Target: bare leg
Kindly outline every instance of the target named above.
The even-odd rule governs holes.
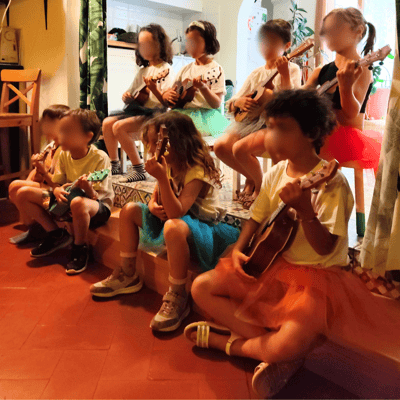
[[[25,220],[35,220],[48,232],[57,229],[58,227],[47,212],[43,208],[42,189],[33,187],[26,186],[19,189],[17,193],[16,204],[21,213],[22,218]]]
[[[221,161],[247,178],[251,180],[251,176],[249,174],[237,161],[233,154],[233,148],[234,144],[240,140],[240,135],[235,133],[236,134],[227,134],[223,136],[216,141],[214,145],[214,152]]]
[[[127,154],[133,165],[141,164],[143,160],[141,160],[136,147],[135,140],[140,140],[140,130],[144,120],[143,117],[132,117],[116,122],[113,127],[113,134],[116,140],[120,142],[123,149]]]
[[[118,152],[118,141],[116,137],[114,136],[113,131],[113,125],[118,121],[118,117],[107,117],[103,122],[103,128],[102,126],[103,134],[108,153],[111,160],[117,160],[119,159]]]
[[[164,227],[164,236],[167,248],[169,266],[171,278],[172,277],[179,280],[187,278],[187,272],[190,261],[190,252],[187,240],[190,234],[189,226],[183,221],[178,219],[167,220]]]
[[[10,201],[15,204],[16,200],[17,192],[20,188],[27,186],[33,187],[40,188],[40,183],[38,182],[33,181],[29,180],[15,180],[10,183],[10,184],[8,188],[9,196]]]
[[[120,226],[119,232],[121,253],[128,255],[129,254],[135,254],[137,251],[139,243],[139,229],[142,225],[142,207],[136,203],[131,202],[125,205],[121,211],[119,220]],[[123,264],[122,266],[124,273],[130,276],[134,274],[136,270],[136,256],[124,257],[130,262],[125,262],[123,256],[122,259]],[[129,261],[129,259],[134,259],[133,261]]]
[[[258,196],[261,188],[263,174],[262,171],[261,166],[257,158],[261,156],[265,153],[264,138],[265,134],[263,130],[251,134],[237,142],[233,146],[233,153],[236,160],[248,173],[251,177],[251,179],[254,183],[254,198]]]
[[[74,237],[74,243],[77,245],[84,245],[87,240],[87,233],[89,229],[90,221],[91,218],[96,215],[99,209],[99,203],[94,200],[82,197],[75,197],[71,202],[71,210],[73,223]]]

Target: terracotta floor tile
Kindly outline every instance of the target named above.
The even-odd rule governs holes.
[[[64,350],[71,349],[94,350],[108,350],[111,343],[115,328],[106,325],[102,326],[98,326],[90,325],[86,326],[66,325],[50,325],[42,326],[38,325],[34,330],[23,347],[26,349],[51,349]]]
[[[175,399],[197,399],[199,391],[198,386],[198,381],[194,380],[194,381],[183,380],[177,381],[151,381],[147,380],[129,381],[124,381],[116,380],[110,381],[101,379],[98,384],[94,397],[100,399],[102,398],[107,399]]]
[[[63,354],[51,377],[47,386],[41,397],[53,399],[56,398],[92,398],[96,388],[107,353],[106,351],[98,350],[66,350]]]
[[[51,376],[62,355],[62,351],[52,350],[2,350],[0,357],[0,379],[49,379]]]
[[[209,379],[205,380],[199,380],[199,399],[246,399],[250,398],[249,392],[246,380],[214,380]]]
[[[49,380],[16,380],[12,379],[10,380],[0,380],[0,398],[5,399],[38,399],[43,392]]]
[[[154,337],[150,328],[147,325],[144,329],[140,326],[117,326],[109,351],[109,354],[118,354],[125,353],[134,354],[137,352],[145,354],[152,351],[153,347]]]

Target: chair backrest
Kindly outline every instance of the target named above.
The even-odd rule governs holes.
[[[10,105],[16,101],[21,100],[25,102],[29,108],[29,114],[32,114],[35,120],[38,120],[39,108],[40,85],[41,81],[41,69],[32,69],[30,70],[3,70],[1,73],[1,80],[3,84],[0,106],[0,113],[7,113]],[[19,90],[12,84],[16,82],[21,83],[27,83],[31,82],[25,89]],[[9,101],[10,92],[10,88],[16,95]],[[31,100],[28,99],[26,94],[32,90]]]

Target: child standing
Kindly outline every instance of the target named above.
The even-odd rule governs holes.
[[[26,186],[40,188],[47,188],[54,187],[52,179],[60,154],[61,150],[59,146],[59,126],[60,120],[69,109],[69,107],[64,105],[54,105],[44,109],[40,122],[40,128],[42,133],[46,138],[49,143],[41,153],[32,155],[32,164],[34,168],[30,173],[26,180],[14,180],[8,187],[10,201],[15,204],[17,195],[19,189]],[[21,245],[34,241],[42,237],[44,232],[40,225],[29,218],[27,220],[20,212],[23,224],[27,226],[29,230],[9,239],[11,243]]]
[[[143,123],[159,109],[163,107],[164,101],[162,95],[174,82],[174,73],[171,66],[173,54],[169,37],[161,26],[157,24],[151,24],[140,29],[138,40],[138,50],[136,50],[136,62],[140,69],[128,90],[123,94],[122,99],[127,106],[134,103],[133,107],[127,107],[124,112],[112,115],[103,121],[103,133],[105,142],[112,164],[112,175],[121,174],[121,166],[118,154],[118,141],[132,163],[132,168],[121,180],[127,182],[141,181],[146,179],[143,163],[136,148],[135,141],[140,139],[139,133]],[[145,103],[140,105],[136,103],[132,95],[145,81],[148,85],[148,99]],[[168,75],[156,82],[152,82],[151,78],[169,70]]]
[[[133,293],[141,290],[142,282],[136,271],[136,259],[139,242],[139,228],[142,228],[141,241],[152,245],[166,244],[168,256],[170,289],[163,298],[163,305],[151,323],[151,329],[159,331],[171,331],[177,329],[189,312],[188,295],[186,291],[187,273],[191,254],[197,257],[202,272],[213,268],[226,247],[237,240],[239,233],[238,229],[221,222],[222,210],[218,205],[218,190],[221,185],[219,172],[216,168],[206,145],[189,117],[177,112],[171,111],[152,119],[145,128],[143,139],[148,145],[152,154],[156,149],[160,128],[163,124],[168,132],[170,145],[167,154],[162,159],[162,164],[158,163],[154,157],[146,162],[146,169],[158,182],[148,206],[141,203],[129,203],[121,210],[120,221],[121,266],[107,279],[91,286],[92,295],[102,297],[110,297],[123,293]],[[170,184],[169,177],[175,182],[177,189],[175,194]]]
[[[314,88],[337,77],[339,83],[326,93],[332,101],[338,124],[337,128],[327,140],[321,151],[321,157],[329,160],[334,158],[338,160],[340,164],[348,167],[365,169],[372,168],[377,169],[380,155],[381,141],[376,135],[371,136],[368,131],[362,131],[364,123],[364,117],[366,106],[373,84],[372,72],[366,67],[356,67],[355,62],[361,59],[357,49],[358,44],[365,36],[368,30],[368,37],[362,53],[365,55],[373,49],[376,33],[374,26],[365,20],[361,12],[351,7],[344,9],[336,9],[330,12],[323,20],[323,24],[320,35],[325,41],[330,50],[337,53],[334,61],[322,67],[316,68],[306,84],[306,88]]]
[[[279,73],[272,81],[274,93],[280,90],[298,88],[301,84],[301,74],[299,66],[289,62],[285,55],[291,44],[291,24],[281,19],[277,19],[269,21],[262,25],[259,32],[260,50],[267,64],[256,69],[250,74],[237,94],[229,100],[229,110],[233,113],[237,107],[244,111],[250,111],[255,108],[257,103],[250,96],[258,86],[277,70]],[[262,179],[262,172],[261,167],[256,157],[265,153],[263,132],[257,132],[265,126],[265,116],[261,115],[258,119],[252,121],[234,122],[228,127],[225,135],[216,142],[214,147],[215,153],[223,162],[246,177],[246,184],[243,192],[238,199],[245,203],[254,201],[260,190]],[[273,92],[270,90],[271,98]]]
[[[81,109],[68,111],[60,122],[60,145],[63,150],[61,154],[52,180],[57,186],[53,191],[37,188],[25,187],[19,190],[17,197],[17,204],[23,215],[36,221],[46,230],[48,236],[35,248],[31,252],[31,257],[43,257],[51,254],[55,251],[65,247],[74,242],[71,254],[71,261],[68,263],[66,273],[70,275],[77,274],[85,270],[89,259],[89,249],[86,241],[89,227],[94,228],[105,224],[110,217],[114,194],[112,187],[111,177],[107,177],[103,182],[96,183],[95,189],[86,178],[90,172],[111,168],[110,161],[106,153],[96,148],[93,144],[99,136],[101,125],[95,112]],[[49,207],[56,202],[61,203],[67,201],[68,192],[65,190],[71,183],[78,179],[77,186],[85,191],[86,197],[74,197],[70,204],[72,219],[74,239],[69,235],[65,229],[59,228],[44,206],[45,200]]]
[[[183,108],[175,108],[175,110],[191,117],[197,129],[203,136],[207,136],[211,135],[216,138],[220,136],[225,129],[230,123],[221,113],[220,109],[223,97],[226,93],[225,81],[225,77],[223,69],[211,56],[219,52],[220,47],[215,26],[211,22],[201,20],[192,22],[186,30],[186,49],[189,55],[196,60],[192,63],[185,66],[177,73],[176,82],[182,82],[187,79],[193,81],[193,85],[196,90],[193,100],[185,104]],[[169,90],[164,95],[170,99],[169,103],[173,107],[178,99],[177,87],[175,86]],[[207,81],[199,79],[202,74],[205,79],[212,70],[217,71],[217,79]]]

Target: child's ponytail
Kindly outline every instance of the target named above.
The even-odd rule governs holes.
[[[376,30],[375,26],[371,23],[370,22],[366,22],[366,24],[368,27],[368,37],[364,48],[362,54],[365,55],[369,53],[371,51],[373,51],[373,47],[376,40]]]

